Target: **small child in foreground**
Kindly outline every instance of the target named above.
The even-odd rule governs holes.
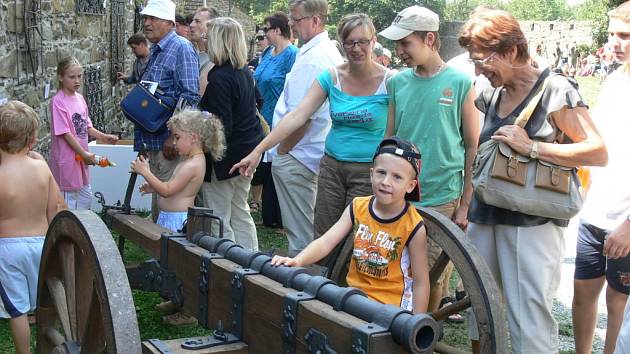
[[[181,158],[169,180],[165,182],[160,181],[150,170],[148,159],[141,156],[131,163],[131,170],[143,176],[146,181],[140,188],[140,192],[144,194],[156,192],[160,196],[158,200],[159,214],[157,224],[174,232],[181,231],[187,218],[188,208],[194,206],[194,201],[203,182],[206,169],[206,163],[204,152],[209,152],[215,161],[222,160],[226,147],[225,138],[221,121],[208,113],[194,110],[186,110],[173,116],[167,124],[173,138],[174,146]],[[183,325],[196,324],[197,320],[192,316],[179,312],[175,305],[170,300],[156,305],[157,310],[168,314],[162,318],[164,323],[178,326]]]
[[[221,121],[206,112],[191,110],[186,110],[173,116],[167,124],[173,138],[174,147],[182,158],[176,167],[170,179],[165,182],[161,181],[150,171],[149,160],[142,156],[131,163],[131,170],[143,176],[146,181],[140,188],[142,194],[157,192],[160,197],[158,201],[159,213],[157,224],[175,232],[181,230],[187,218],[188,208],[194,206],[194,201],[203,182],[206,168],[206,163],[204,152],[209,152],[217,162],[222,159],[225,149],[225,138]]]
[[[60,209],[66,208],[63,198],[47,164],[39,154],[31,153],[30,149],[35,143],[39,125],[37,114],[25,104],[17,101],[10,101],[0,107],[0,180],[2,184],[0,188],[0,281],[1,287],[0,318],[8,318],[12,336],[17,353],[30,353],[30,330],[27,317],[27,313],[35,309],[36,305],[39,268],[44,239],[50,222]]]
[[[303,266],[313,264],[328,255],[349,233],[354,239],[354,247],[347,279],[348,285],[361,289],[371,298],[382,303],[392,304],[417,313],[426,312],[429,298],[429,278],[427,260],[427,238],[423,220],[416,209],[407,200],[417,201],[420,195],[418,183],[421,162],[418,150],[413,144],[397,137],[383,139],[375,153],[371,175],[373,196],[355,198],[345,210],[340,219],[321,237],[312,242],[294,258],[277,256],[272,259],[272,265]]]

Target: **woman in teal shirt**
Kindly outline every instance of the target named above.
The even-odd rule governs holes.
[[[376,31],[370,18],[364,14],[351,14],[344,17],[338,25],[338,36],[343,46],[347,62],[321,73],[297,108],[286,115],[279,124],[257,147],[253,152],[233,167],[245,175],[250,175],[260,160],[261,153],[282,141],[295,131],[304,126],[325,101],[329,100],[332,126],[325,143],[325,156],[321,159],[315,210],[315,238],[319,237],[337,221],[354,197],[371,195],[370,172],[371,162],[376,148],[384,135],[387,120],[388,106],[388,97],[385,83],[391,74],[388,69],[374,62],[373,49],[376,42]]]

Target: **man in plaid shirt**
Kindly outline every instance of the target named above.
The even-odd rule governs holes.
[[[144,31],[147,39],[153,43],[150,52],[149,63],[142,77],[143,81],[158,82],[157,89],[163,91],[165,96],[173,97],[175,102],[181,101],[183,106],[196,106],[200,98],[199,93],[199,76],[198,55],[189,41],[175,33],[175,4],[169,0],[150,0],[142,12],[144,24]],[[135,125],[134,150],[140,151],[143,143],[147,148],[151,171],[162,181],[166,181],[170,178],[179,159],[165,157],[162,150],[170,132],[166,129],[153,133],[143,130],[139,125]],[[154,222],[157,218],[157,194],[153,193],[152,214]]]

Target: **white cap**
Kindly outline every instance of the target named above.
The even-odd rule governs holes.
[[[175,24],[175,19],[176,5],[172,1],[168,0],[149,0],[146,6],[140,13],[141,15],[146,16],[152,16],[164,20],[171,21]]]
[[[390,59],[392,58],[392,54],[390,50],[386,48],[383,48],[383,55],[389,58]]]
[[[409,35],[415,31],[439,31],[439,16],[427,8],[414,5],[399,12],[389,27],[379,33],[379,34],[388,39],[396,41],[401,39]]]

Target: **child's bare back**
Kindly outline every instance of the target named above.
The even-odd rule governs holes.
[[[38,159],[34,159],[28,156],[26,151],[10,154],[2,151],[0,163],[0,179],[2,183],[0,187],[0,237],[14,237],[41,236],[45,235],[50,221],[56,213],[59,206],[59,191],[46,162]]]

